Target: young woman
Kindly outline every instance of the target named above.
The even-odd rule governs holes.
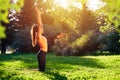
[[[35,24],[32,26],[31,31],[32,42],[33,48],[38,42],[38,44],[40,48],[39,52],[37,54],[38,61],[39,67],[39,71],[45,72],[43,71],[45,71],[46,61],[46,56],[48,49],[47,39],[42,35],[43,33],[43,26],[41,18],[41,14],[40,9],[39,11],[37,7],[35,7],[35,11],[37,16],[37,24]]]

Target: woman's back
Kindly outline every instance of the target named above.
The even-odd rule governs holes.
[[[41,50],[45,51],[46,53],[48,49],[48,47],[47,41],[46,37],[42,36],[44,35],[38,34],[37,40]]]

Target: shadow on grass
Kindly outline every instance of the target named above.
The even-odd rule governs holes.
[[[99,60],[95,58],[82,57],[74,56],[70,57],[72,56],[66,56],[68,57],[62,56],[55,56],[50,54],[48,55],[47,56],[47,67],[48,67],[52,69],[52,68],[61,69],[71,69],[72,67],[72,65],[80,66],[84,66],[94,68],[105,68],[104,65],[104,64],[99,63]],[[10,62],[15,61],[19,61],[23,62],[23,66],[24,65],[28,68],[37,68],[38,66],[37,61],[36,54],[10,54],[8,55],[0,55],[0,61],[9,61],[7,62],[12,61]]]
[[[57,72],[48,71],[44,73],[48,75],[46,76],[48,76],[50,80],[67,80],[67,76],[66,78],[65,75],[61,74],[57,71]]]
[[[74,57],[69,56],[65,57],[66,56],[57,56],[49,54],[47,56],[47,61],[46,70],[48,70],[44,73],[49,77],[50,80],[67,80],[67,77],[63,74],[61,74],[57,71],[72,70],[70,69],[74,70],[78,70],[74,68],[76,67],[74,67],[72,66],[77,66],[79,68],[80,68],[79,66],[82,66],[94,68],[104,68],[104,64],[99,63],[99,60],[95,58],[82,57],[72,56]],[[6,62],[10,62],[12,63],[16,61],[20,61],[21,64],[19,64],[21,66],[18,66],[18,64],[17,64],[16,63],[15,69],[17,65],[17,68],[18,67],[17,69],[20,70],[22,69],[20,69],[22,64],[23,67],[22,68],[33,69],[38,68],[38,64],[36,56],[36,54],[11,54],[7,55],[0,55],[0,66],[4,66],[4,64],[2,63]],[[5,72],[0,69],[0,73],[1,71],[0,75],[2,75],[7,74]],[[16,75],[16,71],[14,74],[13,72],[12,76],[15,75]],[[9,74],[6,75],[6,77],[10,77],[11,75],[7,75]],[[12,66],[11,63],[10,65]],[[6,69],[8,68],[7,66]]]
[[[17,75],[18,75],[17,72],[7,72],[7,74],[5,70],[1,70],[0,68],[0,80],[15,80]]]
[[[48,66],[54,67],[54,66],[58,68],[56,69],[71,69],[72,67],[71,68],[72,65],[77,66],[82,66],[94,68],[103,68],[101,69],[105,68],[104,65],[105,64],[99,63],[99,60],[94,58],[78,57],[57,57],[59,58],[54,58],[54,61],[52,58],[48,58],[47,62],[48,60]]]
[[[32,68],[37,67],[37,59],[35,54],[3,54],[5,55],[0,55],[0,61],[4,63],[5,62],[13,62],[13,63],[18,61],[19,63],[15,65],[19,67],[18,65],[20,65],[26,68]],[[12,65],[11,64],[11,66],[12,66]]]

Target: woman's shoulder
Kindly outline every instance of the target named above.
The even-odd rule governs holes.
[[[47,41],[47,38],[44,36],[42,36],[43,39]]]
[[[47,41],[47,38],[44,36],[40,34],[39,36],[38,34],[38,39],[42,40],[40,39],[45,40]]]

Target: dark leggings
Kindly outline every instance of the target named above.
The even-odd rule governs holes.
[[[39,51],[37,55],[39,68],[39,71],[44,72],[45,71],[46,63],[46,52],[41,50],[42,51]]]

